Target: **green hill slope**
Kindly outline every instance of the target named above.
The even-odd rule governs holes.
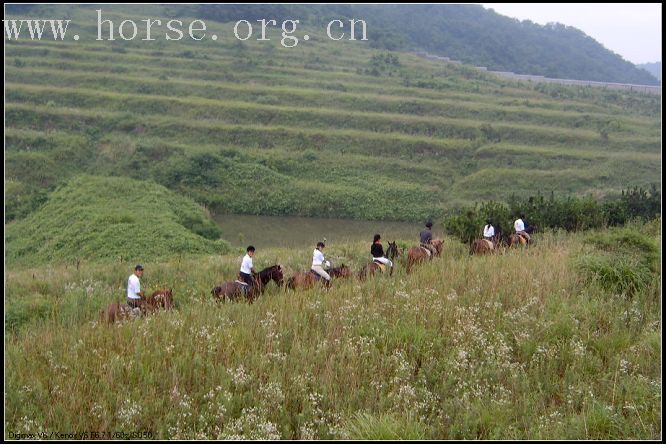
[[[6,196],[7,220],[24,218],[45,202],[46,194],[71,175],[80,173],[113,175],[152,180],[217,211],[252,214],[348,217],[363,219],[421,220],[442,215],[446,210],[481,199],[506,199],[514,192],[561,192],[607,194],[660,181],[661,133],[660,97],[618,91],[510,82],[464,66],[445,65],[400,52],[387,52],[359,42],[329,41],[323,29],[312,24],[299,29],[313,37],[295,48],[282,48],[278,30],[269,33],[270,41],[236,41],[227,24],[208,22],[209,30],[226,33],[219,41],[157,41],[95,42],[97,17],[93,7],[40,6],[46,15],[71,17],[81,41],[6,41],[6,184],[11,192]],[[173,14],[177,6],[105,6],[103,18],[117,21]]]
[[[127,262],[143,262],[148,259],[195,253],[205,253],[209,254],[228,251],[229,247],[219,237],[220,231],[199,206],[190,200],[177,195],[161,186],[127,178],[108,178],[89,176],[81,176],[71,180],[64,186],[52,193],[44,206],[26,219],[6,225],[6,249],[5,258],[9,264],[33,264],[77,258],[95,259],[100,258],[122,259]]]

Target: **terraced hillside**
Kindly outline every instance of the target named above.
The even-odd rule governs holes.
[[[277,30],[268,41],[236,41],[228,24],[208,22],[209,29],[223,31],[219,41],[168,41],[97,42],[95,7],[44,6],[49,10],[68,14],[82,40],[5,41],[6,205],[9,219],[26,217],[45,201],[47,193],[69,176],[83,173],[122,176],[154,181],[217,211],[258,214],[318,215],[367,219],[417,220],[437,216],[458,205],[482,199],[504,199],[513,193],[560,192],[607,194],[631,186],[660,181],[660,98],[630,93],[548,85],[528,85],[508,82],[467,67],[433,62],[405,53],[379,51],[362,42],[328,41],[322,29],[301,28],[313,38],[293,48],[281,47]],[[116,21],[159,17],[160,7],[104,7],[104,18]]]

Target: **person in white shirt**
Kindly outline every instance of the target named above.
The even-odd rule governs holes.
[[[326,261],[323,252],[325,245],[323,242],[318,242],[316,248],[313,252],[313,258],[311,270],[318,274],[320,276],[330,283],[331,277],[322,267],[324,264],[328,267],[330,267],[330,262]]]
[[[495,230],[492,224],[492,220],[491,219],[487,219],[487,225],[485,225],[483,233],[484,238],[488,240],[492,240],[492,239],[495,235]]]
[[[127,305],[133,308],[139,308],[145,304],[144,293],[140,288],[140,279],[143,275],[144,268],[140,265],[136,265],[134,273],[130,276],[128,280],[127,293]]]
[[[252,287],[254,283],[253,275],[257,273],[253,266],[252,258],[255,252],[255,247],[251,246],[248,246],[244,257],[241,264],[240,273],[241,280],[247,283],[249,287]]]
[[[525,224],[523,219],[525,218],[524,214],[520,214],[520,216],[514,223],[514,228],[517,234],[519,234],[523,236],[529,242],[531,239],[529,235],[525,230]]]
[[[495,230],[491,219],[487,219],[487,223],[484,228],[483,230],[483,234],[484,240],[490,242],[492,246],[493,244],[493,239],[495,236]]]

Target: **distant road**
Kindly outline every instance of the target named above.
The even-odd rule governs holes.
[[[554,83],[567,85],[586,86],[603,87],[609,89],[625,90],[634,91],[645,93],[661,95],[661,86],[628,84],[582,80],[549,78],[544,76],[523,74],[517,74],[512,72],[502,71],[490,71],[485,67],[474,66],[475,68],[507,78],[515,80]],[[462,64],[462,62],[445,57],[429,54],[422,51],[412,53],[418,56],[433,60],[438,60],[447,63]]]

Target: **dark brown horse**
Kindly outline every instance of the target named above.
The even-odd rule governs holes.
[[[365,265],[360,271],[358,276],[361,280],[369,276],[374,275],[378,271],[384,272],[386,267],[388,266],[374,261]],[[395,263],[394,259],[401,256],[401,251],[397,246],[396,242],[388,242],[389,245],[386,252],[386,257],[390,260]],[[393,276],[392,275],[394,267],[390,267],[390,271],[389,275]]]
[[[224,302],[227,298],[231,300],[237,300],[242,296],[246,296],[247,300],[251,303],[264,291],[267,284],[272,280],[280,287],[283,283],[283,271],[281,265],[275,265],[266,268],[258,273],[254,278],[254,284],[247,292],[244,288],[245,286],[237,281],[229,281],[216,286],[211,292],[214,297]]]
[[[438,239],[439,240],[432,240],[431,245],[435,251],[432,255],[426,248],[421,246],[413,247],[408,250],[407,259],[408,259],[407,268],[407,273],[411,272],[412,267],[417,264],[426,260],[426,259],[430,260],[434,257],[439,257],[443,248],[443,241]]]
[[[287,280],[287,288],[292,289],[300,288],[303,289],[307,289],[312,287],[320,280],[312,270],[305,272],[298,272]],[[328,268],[327,273],[333,278],[345,278],[351,276],[351,269],[343,263],[340,267]],[[329,287],[331,283],[325,282],[325,286]]]

